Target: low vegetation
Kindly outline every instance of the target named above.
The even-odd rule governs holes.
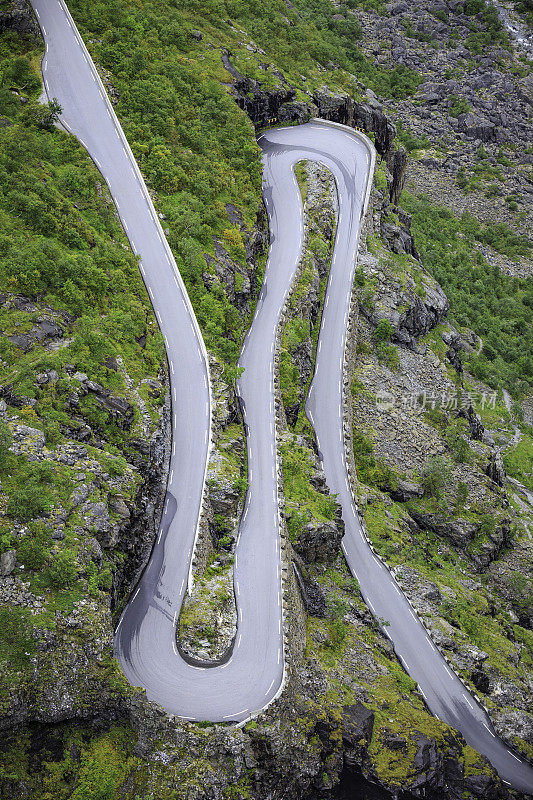
[[[483,340],[482,352],[466,357],[468,368],[473,375],[492,386],[501,386],[517,396],[528,391],[533,384],[533,329],[531,322],[533,303],[533,278],[511,278],[495,266],[490,266],[481,251],[480,245],[486,245],[514,260],[531,253],[531,245],[525,238],[514,234],[505,224],[482,225],[467,213],[458,218],[446,208],[432,204],[426,197],[415,197],[404,192],[401,204],[412,214],[414,235],[425,267],[439,282],[450,301],[450,316],[457,324],[474,330]]]

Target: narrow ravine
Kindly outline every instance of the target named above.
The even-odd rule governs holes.
[[[530,59],[533,55],[533,36],[514,9],[510,8],[504,0],[492,0],[493,3],[497,10],[502,23],[509,34],[511,39],[519,49],[521,49]]]

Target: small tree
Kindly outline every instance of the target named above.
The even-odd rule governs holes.
[[[467,441],[464,437],[463,433],[466,433],[466,424],[462,425],[459,422],[455,425],[451,425],[446,431],[446,439],[453,458],[456,463],[465,463],[469,460],[471,452],[470,447]]]
[[[424,491],[424,494],[438,498],[441,496],[443,490],[451,479],[451,472],[447,463],[441,456],[437,456],[430,459],[428,463],[423,468],[421,476],[421,484]]]
[[[66,588],[74,582],[77,576],[77,561],[75,553],[69,549],[65,549],[55,555],[51,564],[47,571],[47,579],[50,585],[58,589]]]
[[[381,343],[379,342],[385,343],[389,342],[394,332],[394,329],[392,325],[388,320],[382,319],[378,324],[374,332],[374,337],[377,343]]]
[[[52,131],[62,112],[62,108],[57,99],[53,98],[48,104],[41,104],[34,102],[28,103],[25,110],[25,116],[29,123],[44,130]]]

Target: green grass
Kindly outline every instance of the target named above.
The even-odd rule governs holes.
[[[483,349],[480,355],[471,355],[466,360],[469,371],[476,377],[492,386],[506,388],[516,396],[528,391],[533,384],[533,328],[531,324],[531,310],[533,306],[533,281],[531,277],[521,279],[507,276],[496,266],[491,267],[478,250],[477,243],[483,243],[514,260],[531,255],[531,244],[523,237],[517,236],[503,224],[483,226],[467,213],[458,218],[446,208],[432,204],[427,198],[413,196],[405,192],[402,196],[402,204],[413,216],[412,228],[425,267],[439,282],[450,300],[452,320],[459,325],[470,328],[483,339]]]
[[[327,495],[317,491],[309,482],[315,471],[315,459],[310,446],[297,443],[296,438],[291,436],[289,440],[282,443],[281,448],[285,499],[294,508],[288,516],[287,522],[290,538],[295,540],[305,524],[313,519],[319,522],[330,521],[335,518],[337,509],[335,496]]]
[[[522,437],[519,443],[511,449],[504,452],[503,460],[506,473],[519,481],[531,491],[533,491],[533,437],[526,433],[522,433]]]

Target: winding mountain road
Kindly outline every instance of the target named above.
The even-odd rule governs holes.
[[[347,322],[360,226],[372,170],[373,149],[367,140],[349,129],[317,121],[298,127],[270,131],[259,138],[264,156],[264,196],[270,224],[271,243],[264,282],[251,328],[245,340],[239,365],[245,370],[237,385],[246,424],[249,484],[236,552],[235,578],[238,630],[234,647],[225,662],[208,666],[186,662],[176,648],[176,622],[188,586],[208,461],[211,424],[211,393],[206,351],[190,302],[143,179],[94,66],[63,0],[31,0],[45,37],[44,80],[48,97],[57,97],[63,109],[61,123],[81,141],[104,176],[142,271],[167,347],[172,405],[172,455],[161,527],[148,564],[116,628],[115,653],[130,683],[144,687],[148,696],[171,713],[194,720],[243,721],[266,707],[283,689],[285,672],[274,392],[274,342],[281,310],[297,270],[303,241],[303,211],[293,167],[301,159],[321,161],[335,176],[339,199],[339,216],[315,370],[306,410],[315,430],[328,485],[341,501],[346,529],[343,546],[351,570],[359,581],[363,595],[374,614],[391,622],[386,631],[409,674],[417,681],[431,712],[461,731],[470,744],[489,758],[504,780],[524,791],[533,790],[533,769],[513,754],[495,734],[487,715],[452,672],[427,635],[387,568],[371,551],[361,528],[347,477],[343,436],[343,364]]]

